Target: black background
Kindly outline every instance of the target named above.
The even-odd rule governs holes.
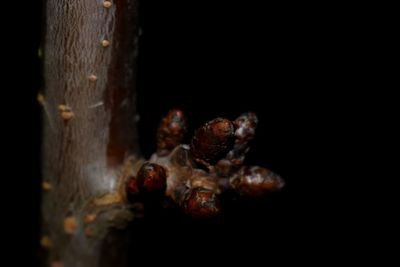
[[[155,149],[155,133],[160,117],[173,107],[180,107],[186,112],[190,123],[190,132],[205,121],[221,116],[233,119],[241,113],[251,110],[257,113],[260,121],[257,135],[247,159],[248,164],[265,166],[278,173],[286,180],[287,185],[281,193],[257,200],[237,200],[226,206],[222,218],[209,222],[195,222],[176,211],[168,213],[154,209],[145,222],[136,222],[140,230],[132,240],[132,254],[151,265],[160,259],[176,264],[223,262],[227,264],[244,259],[250,266],[261,260],[264,265],[270,261],[301,260],[305,262],[316,261],[315,255],[330,254],[324,247],[333,237],[338,226],[334,220],[335,209],[330,200],[333,183],[338,191],[342,185],[330,177],[340,166],[340,159],[326,156],[340,144],[341,130],[337,128],[337,115],[347,103],[346,78],[350,75],[353,64],[351,56],[353,32],[351,26],[343,26],[346,14],[333,12],[328,6],[307,6],[287,3],[275,4],[254,1],[219,3],[215,1],[192,2],[184,1],[142,1],[140,8],[141,35],[138,68],[138,106],[141,118],[139,126],[142,152],[148,157]],[[37,56],[41,33],[42,4],[38,0],[21,4],[15,16],[7,22],[15,26],[4,35],[5,55],[8,59],[6,80],[10,80],[12,86],[2,85],[7,93],[3,98],[5,109],[3,124],[6,137],[2,140],[13,146],[4,153],[10,161],[5,167],[6,195],[7,206],[4,217],[11,225],[9,247],[14,251],[25,251],[23,259],[32,267],[37,258],[40,213],[40,110],[35,98],[41,86],[40,62]],[[345,251],[339,250],[333,255],[326,255],[325,260],[332,260]],[[338,163],[334,168],[326,165],[333,160]]]

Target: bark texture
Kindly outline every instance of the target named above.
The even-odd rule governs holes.
[[[138,30],[137,25],[137,0],[114,0],[110,1],[96,0],[47,0],[45,16],[44,59],[44,93],[38,97],[44,108],[43,153],[42,158],[43,166],[42,245],[48,252],[48,259],[44,266],[84,267],[107,266],[122,266],[126,264],[123,250],[124,236],[120,231],[135,215],[126,200],[125,185],[128,178],[133,172],[134,165],[139,155],[137,142],[135,92],[135,60],[137,53]]]

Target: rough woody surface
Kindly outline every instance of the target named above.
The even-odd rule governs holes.
[[[136,114],[135,95],[135,59],[137,52],[137,0],[116,0],[103,2],[102,0],[46,0],[44,43],[43,44],[44,90],[38,99],[44,110],[43,153],[42,158],[43,166],[42,243],[47,255],[44,265],[49,266],[56,264],[67,267],[124,266],[125,260],[122,253],[116,253],[125,245],[124,236],[119,234],[117,229],[125,226],[135,215],[125,200],[125,183],[131,172],[138,155],[137,137],[135,118]]]

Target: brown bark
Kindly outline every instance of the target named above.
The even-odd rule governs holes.
[[[120,232],[135,215],[126,200],[125,184],[139,155],[137,143],[135,93],[135,60],[137,53],[137,0],[115,0],[103,2],[103,0],[47,0],[45,16],[44,61],[44,82],[45,90],[39,99],[44,108],[43,154],[42,159],[43,164],[42,245],[47,252],[46,266],[61,264],[65,267],[126,266],[124,235]]]

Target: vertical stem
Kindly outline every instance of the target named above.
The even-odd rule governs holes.
[[[42,103],[45,111],[43,145],[43,202],[42,207],[44,246],[48,248],[49,263],[61,263],[66,267],[123,266],[122,260],[126,251],[120,249],[122,235],[116,234],[113,228],[125,226],[132,217],[132,213],[125,201],[124,186],[131,164],[138,155],[135,96],[135,60],[137,53],[137,0],[47,0],[44,47],[44,79],[45,89]],[[118,253],[112,249],[115,242],[120,243]],[[106,243],[109,249],[103,249]]]

